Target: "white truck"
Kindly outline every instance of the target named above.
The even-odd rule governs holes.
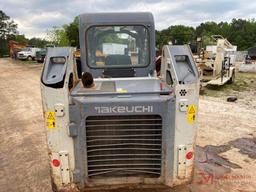
[[[28,61],[34,60],[36,56],[36,52],[42,49],[38,48],[27,47],[23,49],[19,52],[18,51],[17,57],[18,59],[23,60],[30,60]]]

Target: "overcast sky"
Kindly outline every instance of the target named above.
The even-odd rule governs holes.
[[[24,34],[28,37],[45,37],[48,30],[55,26],[60,26],[72,22],[75,16],[87,12],[106,12],[149,11],[153,13],[157,29],[163,29],[168,27],[171,25],[184,24],[182,25],[196,26],[205,21],[230,21],[234,18],[242,18],[251,19],[256,17],[256,1],[252,0],[172,0],[164,0],[160,1],[154,0],[92,0],[23,0],[0,0],[0,8],[17,23],[20,34]]]

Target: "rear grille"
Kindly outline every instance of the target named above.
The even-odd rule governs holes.
[[[158,115],[136,115],[126,116],[91,116],[86,119],[86,133],[87,153],[88,177],[109,177],[132,176],[159,177],[161,172],[162,128],[162,118]]]

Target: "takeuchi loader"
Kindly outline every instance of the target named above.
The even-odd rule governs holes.
[[[78,78],[77,65],[74,55],[75,48],[69,47],[56,47],[48,49],[41,78],[41,91],[47,136],[51,176],[54,186],[58,190],[76,187],[80,189],[97,186],[135,184],[161,184],[169,186],[179,185],[191,181],[193,173],[195,142],[198,117],[199,79],[196,65],[189,47],[168,45],[163,47],[160,76],[156,76],[155,63],[155,31],[153,15],[149,13],[93,13],[79,15],[79,30],[82,79]]]

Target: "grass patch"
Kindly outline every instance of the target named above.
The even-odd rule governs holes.
[[[235,94],[236,96],[236,93],[241,92],[248,91],[253,89],[256,90],[256,74],[254,73],[242,73],[238,72],[237,74],[236,72],[235,82],[234,82],[231,84],[226,84],[222,86],[216,86],[210,85],[206,86],[203,95],[209,96],[218,97],[226,96]]]

